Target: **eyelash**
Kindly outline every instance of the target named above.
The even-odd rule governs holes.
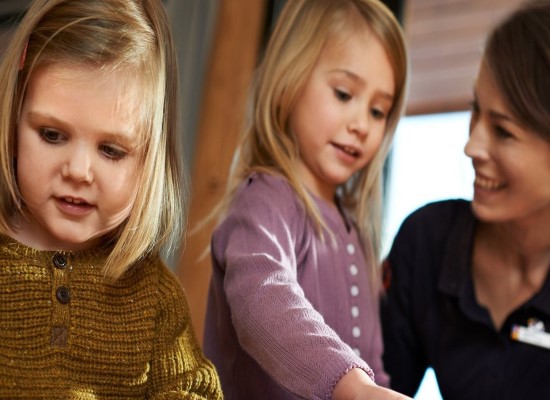
[[[39,130],[39,134],[42,140],[46,142],[46,143],[55,144],[59,143],[64,139],[62,134],[59,132],[55,130],[47,128],[40,128]],[[53,135],[55,135],[55,138],[52,138]]]
[[[120,161],[128,155],[127,151],[112,145],[113,144],[99,144],[99,150],[108,160],[113,161]],[[55,145],[67,141],[63,134],[53,129],[47,128],[39,128],[39,134],[42,140],[47,143]]]
[[[495,132],[496,136],[503,139],[512,138],[514,135],[509,131],[501,126],[497,124],[498,125],[492,125],[491,129]],[[475,123],[479,114],[479,106],[476,101],[472,101],[470,104],[471,112],[472,112],[471,121]]]
[[[377,109],[373,109],[371,112],[371,113],[375,119],[382,120],[384,120],[386,117],[386,113],[382,111]]]
[[[508,138],[514,137],[513,136],[509,131],[505,129],[500,126],[496,125],[494,128],[495,131],[498,137],[505,138],[505,139]]]
[[[352,96],[348,93],[342,90],[338,89],[334,89],[334,92],[337,99],[343,102],[347,102],[347,101],[351,100]]]
[[[352,96],[348,93],[340,89],[334,89],[334,91],[335,95],[338,100],[343,102],[347,102],[352,99]],[[384,111],[377,109],[371,109],[371,114],[375,119],[379,120],[383,120],[386,118],[386,114]]]
[[[103,144],[99,146],[100,151],[109,159],[113,161],[117,161],[121,160],[126,157],[128,153],[125,151],[114,147],[110,145]]]

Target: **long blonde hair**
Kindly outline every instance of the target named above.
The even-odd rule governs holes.
[[[0,79],[4,88],[0,95],[0,217],[0,230],[5,233],[17,228],[13,223],[13,215],[20,213],[24,206],[18,189],[13,160],[16,143],[16,126],[28,82],[34,71],[41,66],[59,63],[82,64],[108,71],[123,71],[138,80],[140,96],[138,100],[142,149],[140,156],[141,166],[136,200],[127,220],[107,238],[113,246],[105,266],[106,275],[117,280],[133,263],[145,255],[181,239],[184,228],[184,179],[181,169],[177,108],[178,73],[175,49],[167,17],[161,0],[34,0],[24,15],[0,64]]]
[[[296,142],[287,128],[290,113],[312,70],[321,51],[328,40],[346,33],[352,34],[358,30],[369,29],[382,43],[392,64],[395,80],[395,94],[393,106],[389,114],[386,132],[380,150],[368,166],[339,188],[342,203],[354,216],[360,232],[365,241],[366,252],[370,262],[373,282],[379,282],[379,269],[382,205],[382,170],[396,127],[404,106],[408,76],[408,63],[403,33],[392,12],[378,0],[293,0],[287,2],[279,17],[258,70],[251,96],[246,128],[229,178],[227,195],[218,210],[221,215],[227,210],[237,187],[244,177],[254,171],[261,171],[285,177],[304,205],[306,211],[322,234],[324,223],[312,198],[301,182],[294,167],[299,156]]]

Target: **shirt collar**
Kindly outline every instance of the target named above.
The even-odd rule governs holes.
[[[471,211],[456,220],[458,221],[451,228],[451,233],[446,244],[447,248],[443,261],[441,272],[438,283],[438,290],[450,296],[464,299],[466,294],[465,290],[473,290],[471,274],[471,264],[474,234],[477,220]],[[526,304],[536,308],[550,316],[550,271],[541,290],[530,300]]]

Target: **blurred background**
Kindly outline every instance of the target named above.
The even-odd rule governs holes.
[[[494,24],[519,4],[522,0],[383,0],[402,24],[406,36],[411,63],[411,78],[406,114],[400,123],[386,169],[384,240],[383,255],[388,252],[393,238],[404,217],[418,207],[430,201],[446,198],[472,198],[473,169],[462,151],[468,136],[469,112],[473,83],[477,70],[485,35]],[[272,27],[285,0],[165,0],[164,4],[170,17],[178,51],[181,78],[182,158],[188,170],[191,192],[189,222],[191,229],[205,217],[223,195],[229,167],[242,126],[247,93],[252,76]],[[180,279],[187,292],[197,336],[202,339],[206,297],[210,273],[209,257],[200,257],[209,246],[211,225],[188,237],[177,255],[166,260]],[[30,1],[26,0],[0,0],[0,55],[7,44],[11,32]],[[429,370],[415,398],[429,400],[441,399],[434,374]]]

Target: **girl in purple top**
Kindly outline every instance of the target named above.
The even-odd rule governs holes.
[[[286,3],[269,43],[253,89],[250,120],[232,172],[227,196],[219,211],[224,216],[212,237],[213,274],[207,310],[204,349],[218,369],[226,399],[400,399],[405,397],[383,387],[389,383],[381,362],[382,346],[377,304],[382,168],[404,101],[407,73],[407,59],[402,31],[390,11],[378,0],[294,0]]]

